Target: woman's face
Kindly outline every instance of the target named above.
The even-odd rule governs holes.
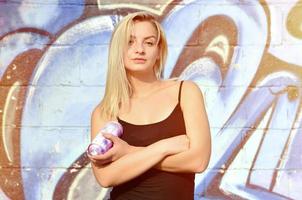
[[[159,58],[159,49],[157,43],[157,39],[158,35],[157,30],[151,22],[147,21],[135,21],[128,44],[128,46],[125,51],[123,56],[125,67],[128,73],[133,74],[143,74],[150,73],[154,74],[153,68],[157,59]]]

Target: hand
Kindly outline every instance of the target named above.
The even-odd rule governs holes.
[[[175,154],[180,153],[189,149],[189,140],[187,136],[185,135],[180,135],[176,136],[161,140],[158,142],[160,146],[159,148],[162,148],[166,156],[167,155],[171,155]]]
[[[107,139],[111,140],[113,144],[112,148],[109,149],[106,153],[98,155],[92,156],[93,155],[88,155],[89,159],[95,164],[98,165],[103,165],[111,163],[130,152],[131,146],[126,142],[118,137],[111,134],[105,133],[103,133],[103,136]]]

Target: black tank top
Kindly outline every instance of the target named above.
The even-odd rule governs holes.
[[[115,200],[193,200],[194,192],[194,183],[195,173],[176,173],[166,172],[152,168],[139,176],[131,180],[113,188],[110,194],[110,199]],[[119,123],[123,126],[124,131],[121,138],[129,144],[136,146],[147,146],[159,140],[179,135],[186,133],[184,120],[182,111],[180,107],[182,80],[179,87],[178,99],[178,103],[168,117],[162,121],[150,124],[140,125],[131,124],[118,118]]]

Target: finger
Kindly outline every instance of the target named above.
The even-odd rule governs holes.
[[[115,152],[111,151],[112,149],[112,148],[110,149],[106,152],[103,154],[93,155],[92,158],[96,160],[101,160],[99,161],[108,160],[109,158],[109,161],[112,157],[114,153]]]
[[[99,161],[93,158],[89,157],[89,159],[93,164],[97,164],[98,161],[99,163]]]
[[[103,136],[107,139],[111,140],[113,142],[117,141],[118,137],[108,133],[103,133]]]
[[[89,159],[94,162],[100,163],[107,162],[112,160],[112,155],[109,155],[109,154],[105,156],[104,155],[106,154],[102,154],[98,155],[90,156]]]
[[[87,155],[89,158],[96,159],[102,159],[102,158],[104,154],[91,154],[88,152],[87,151]]]
[[[101,166],[105,165],[111,162],[109,161],[111,160],[101,160],[103,161],[98,161],[97,160],[96,165]]]
[[[109,158],[109,154],[108,156],[105,152],[105,154],[94,155],[90,157],[92,157],[92,159],[97,160],[105,160]]]
[[[100,161],[92,162],[93,165],[97,167],[101,167],[106,165],[110,163],[110,161],[108,160],[104,160],[106,161]]]
[[[93,160],[94,160],[92,155],[89,154],[89,152],[86,152],[86,157],[87,155],[88,159],[92,161]]]
[[[105,159],[107,160],[103,160],[101,161],[97,160],[96,163],[93,163],[98,166],[103,166],[108,164],[112,162],[112,160],[110,159]]]
[[[90,161],[94,164],[96,164],[98,162],[94,159],[90,159]]]

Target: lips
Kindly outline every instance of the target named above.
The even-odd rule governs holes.
[[[135,58],[133,59],[132,59],[134,63],[145,63],[146,61],[146,59],[142,58]]]

